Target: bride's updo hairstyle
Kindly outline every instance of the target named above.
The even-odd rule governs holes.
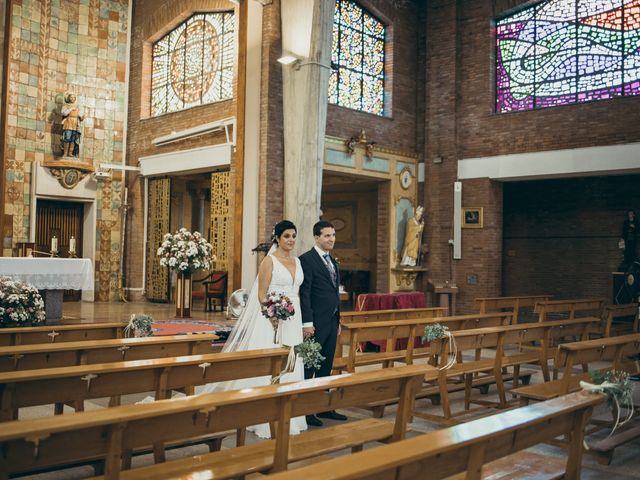
[[[297,234],[297,229],[294,223],[288,220],[283,220],[278,223],[275,226],[272,233],[272,242],[277,245],[279,239],[286,230],[293,229]]]

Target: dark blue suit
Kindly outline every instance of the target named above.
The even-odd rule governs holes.
[[[300,288],[300,297],[303,323],[313,323],[316,341],[322,345],[321,353],[325,358],[319,370],[305,369],[305,378],[330,376],[336,347],[340,313],[339,312],[340,303],[338,287],[340,283],[338,267],[334,259],[330,257],[338,278],[334,287],[329,269],[314,247],[313,248],[299,257],[304,274],[304,280]]]

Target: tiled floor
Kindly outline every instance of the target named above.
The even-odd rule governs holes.
[[[84,322],[125,320],[133,313],[150,313],[157,321],[174,318],[174,310],[172,305],[140,303],[67,303],[64,308],[65,322]],[[604,479],[611,480],[640,479],[640,438],[619,447],[616,451],[611,466],[599,465],[591,455],[585,455],[583,463],[582,478],[589,480]],[[94,471],[89,467],[79,467],[24,478],[48,480],[66,480],[86,478],[92,476]],[[444,427],[415,417],[409,436],[418,435]],[[547,458],[562,458],[567,456],[563,450],[554,446],[540,445],[530,450]],[[196,304],[192,318],[200,320],[209,320],[217,322],[226,322],[223,313],[204,313],[201,306]],[[205,446],[195,446],[168,452],[168,459],[189,455],[207,453]],[[31,418],[53,414],[53,406],[40,408],[24,409],[21,413],[21,418]],[[416,407],[429,413],[440,414],[440,407],[434,406],[426,399],[417,400]],[[370,412],[362,409],[350,409],[343,412],[353,420],[370,416]],[[451,394],[452,408],[456,412],[462,408],[463,392]],[[152,463],[151,455],[135,458],[134,466]],[[93,402],[87,402],[86,409],[104,408],[107,400]],[[384,418],[393,421],[395,413],[395,406],[386,408]],[[531,477],[508,477],[499,472],[487,477],[493,480],[507,478],[533,478]],[[143,395],[123,397],[123,403],[132,403],[140,399]],[[596,411],[596,416],[608,416],[608,411],[606,405]],[[223,443],[223,447],[230,447],[234,445],[235,438],[229,436]],[[496,399],[495,387],[492,387],[485,399]],[[539,371],[532,378],[533,383],[541,382],[542,377]],[[260,441],[251,434],[247,434],[247,443]],[[326,420],[326,424],[335,424],[338,422]],[[526,460],[526,456],[519,456],[520,460]],[[540,462],[540,457],[536,456],[535,461]],[[482,415],[490,413],[485,410]],[[346,453],[341,451],[338,455]]]

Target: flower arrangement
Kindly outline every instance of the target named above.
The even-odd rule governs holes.
[[[268,293],[265,301],[261,305],[261,313],[269,320],[270,320],[274,327],[276,329],[280,320],[286,320],[295,314],[295,309],[293,304],[289,298],[282,293],[271,292]]]
[[[444,326],[438,323],[427,325],[424,329],[424,334],[422,337],[422,341],[429,341],[429,342],[443,338],[448,338],[449,348],[447,362],[438,369],[445,370],[451,368],[457,361],[457,345],[454,337],[447,326]]]
[[[624,425],[632,418],[634,413],[633,390],[633,385],[631,381],[630,376],[627,372],[611,370],[606,372],[594,371],[589,372],[593,383],[580,381],[580,385],[584,390],[595,393],[605,393],[608,397],[608,402],[610,407],[615,407],[614,412],[616,416],[616,421],[609,435],[610,437],[618,426]],[[626,414],[622,417],[621,410],[626,409]]]
[[[142,314],[132,314],[128,324],[124,330],[125,337],[146,337],[153,336],[153,331],[152,327],[153,319],[150,315]]]
[[[191,273],[196,270],[201,269],[209,270],[211,267],[211,262],[215,260],[215,256],[212,256],[212,245],[198,232],[191,233],[186,228],[181,228],[173,235],[169,233],[165,234],[161,246],[157,249],[157,254],[160,258],[160,264],[173,270],[179,273]]]
[[[295,353],[300,356],[306,368],[312,368],[319,370],[325,358],[321,353],[321,345],[312,337],[310,337],[305,339],[302,343],[295,346],[294,349]]]
[[[424,329],[424,334],[422,337],[422,341],[433,341],[444,337],[449,330],[447,326],[444,326],[438,323],[436,323],[431,325],[427,325]]]
[[[27,283],[16,281],[6,277],[0,277],[0,327],[19,327],[42,323],[45,319],[44,303],[37,289],[31,285]]]

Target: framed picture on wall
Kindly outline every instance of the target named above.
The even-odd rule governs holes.
[[[483,207],[462,207],[462,228],[483,228]]]

